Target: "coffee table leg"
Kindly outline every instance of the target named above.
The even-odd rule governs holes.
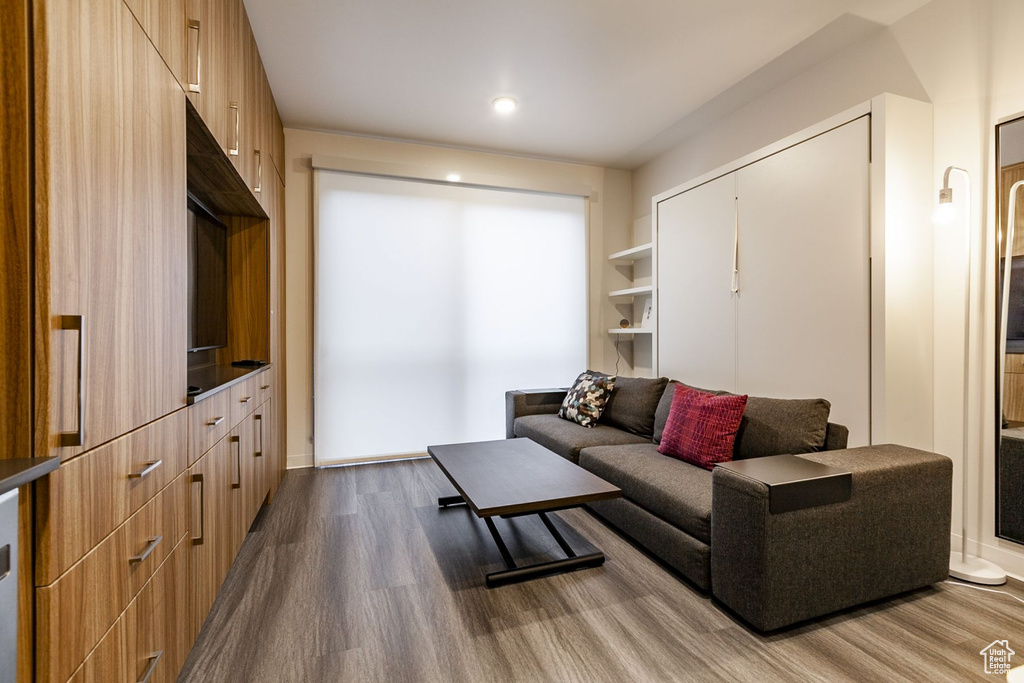
[[[603,553],[599,552],[581,556],[577,556],[567,542],[561,535],[553,523],[544,512],[537,513],[567,556],[563,559],[519,567],[516,564],[490,517],[483,518],[508,568],[505,570],[488,573],[485,577],[485,586],[490,588],[580,569],[601,566],[605,560]]]
[[[456,495],[452,496],[444,496],[438,498],[438,506],[441,508],[446,508],[455,505],[465,505],[466,503],[461,495]]]

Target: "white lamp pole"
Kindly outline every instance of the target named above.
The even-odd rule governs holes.
[[[965,581],[987,585],[999,585],[1005,583],[1007,575],[996,565],[981,558],[969,555],[966,548],[967,543],[968,515],[969,406],[970,386],[969,380],[970,360],[970,317],[972,253],[972,228],[970,176],[964,169],[952,166],[945,169],[943,186],[939,194],[939,209],[947,214],[953,210],[953,192],[949,185],[950,174],[954,171],[962,174],[965,180],[966,210],[964,329],[963,439],[961,475],[962,506],[961,513],[961,548],[959,552],[952,551],[950,557],[950,576]],[[1008,273],[1010,264],[1007,260],[1006,267]]]

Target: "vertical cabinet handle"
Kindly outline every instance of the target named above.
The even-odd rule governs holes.
[[[205,538],[205,491],[204,476],[201,472],[191,475],[191,483],[200,483],[200,495],[199,536],[191,538],[192,545],[203,545]]]
[[[738,198],[735,199],[734,206],[734,244],[732,269],[731,290],[732,293],[738,293],[740,288],[739,281],[738,259],[739,249],[739,215]]]
[[[200,82],[201,64],[200,32],[201,28],[200,21],[196,20],[188,20],[187,25],[187,29],[189,44],[189,54],[194,56],[193,62],[194,68],[189,70],[188,81],[188,88],[189,92],[199,93],[201,90]],[[194,39],[194,49],[191,47]]]
[[[233,489],[237,489],[241,488],[241,453],[240,436],[231,436],[231,442],[236,445],[236,455],[237,477],[237,482],[232,482],[231,487]]]
[[[137,683],[148,683],[152,677],[164,653],[162,650],[151,654],[145,660],[149,662],[141,677],[137,681]]]
[[[239,156],[240,140],[240,119],[239,104],[236,102],[231,102],[228,107],[233,111],[234,117],[234,146],[228,150],[228,153],[233,156]]]
[[[262,162],[261,151],[257,149],[258,150],[254,150],[254,154],[257,164],[257,185],[252,189],[256,193],[260,193],[262,189]]]
[[[84,317],[80,315],[61,315],[59,319],[59,329],[66,331],[78,331],[77,364],[77,405],[78,409],[76,430],[69,432],[60,432],[59,437],[59,447],[75,447],[82,446],[84,442],[85,403],[84,394],[84,372],[85,340]]]
[[[262,457],[263,453],[263,420],[261,414],[255,414],[254,419],[256,426],[253,433],[258,434],[259,444],[259,448],[254,453],[254,457]]]

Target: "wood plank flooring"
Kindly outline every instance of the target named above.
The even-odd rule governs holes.
[[[464,507],[438,510],[435,499],[455,492],[433,462],[425,460],[289,472],[273,504],[263,509],[244,544],[184,668],[179,681],[589,681],[989,681],[979,651],[995,639],[1009,639],[1011,647],[1024,654],[1024,605],[1007,596],[945,583],[764,636],[749,629],[708,596],[668,570],[589,513],[579,509],[557,513],[559,527],[577,550],[602,549],[609,559],[603,567],[490,590],[483,587],[483,574],[504,567],[483,522]],[[559,548],[534,517],[497,521],[516,559],[561,557]],[[1013,580],[1005,589],[1024,598],[1024,585]]]

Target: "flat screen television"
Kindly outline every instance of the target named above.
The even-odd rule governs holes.
[[[1009,290],[1008,309],[1007,313],[1006,348],[1007,353],[1024,354],[1024,256],[1012,256]],[[1001,289],[1005,270],[1005,257],[1000,261],[1000,278],[999,285]]]
[[[227,343],[227,228],[216,217],[194,198],[188,198],[188,352],[226,347]]]

